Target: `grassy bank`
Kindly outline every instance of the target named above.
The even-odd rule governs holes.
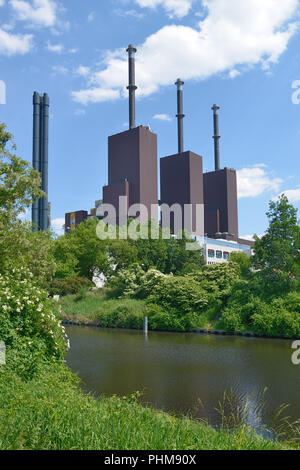
[[[177,418],[162,412],[141,406],[134,397],[124,398],[111,397],[97,399],[90,395],[84,395],[78,386],[78,381],[65,366],[55,365],[43,370],[33,381],[25,382],[10,373],[1,375],[0,390],[0,449],[41,449],[124,450],[215,449],[276,450],[290,448],[288,444],[278,443],[263,439],[245,427],[241,427],[235,431],[216,430],[204,423],[197,422],[187,418]]]
[[[151,304],[144,300],[125,298],[118,299],[110,297],[110,293],[105,289],[100,289],[95,291],[78,295],[70,295],[60,298],[60,304],[62,311],[62,319],[73,321],[84,324],[91,324],[100,326],[104,328],[117,328],[142,329],[144,316],[148,316],[149,320],[149,328],[153,330],[186,331],[190,331],[194,328],[212,328],[219,315],[218,307],[209,309],[200,315],[191,315],[187,316],[185,321],[173,314],[162,312],[159,306]]]

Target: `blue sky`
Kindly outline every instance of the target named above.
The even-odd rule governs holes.
[[[240,235],[262,234],[267,227],[266,212],[269,200],[285,191],[295,206],[300,207],[300,25],[299,0],[163,0],[0,0],[0,104],[0,121],[7,123],[16,140],[19,155],[31,162],[32,142],[32,95],[35,90],[48,93],[51,99],[49,193],[55,227],[61,227],[65,212],[93,208],[95,199],[102,199],[102,186],[107,183],[107,136],[125,130],[128,124],[126,47],[131,42],[137,46],[136,80],[138,85],[137,124],[149,125],[158,135],[158,153],[160,158],[177,152],[176,104],[176,90],[174,83],[178,77],[184,79],[184,134],[185,148],[204,156],[204,170],[213,170],[213,126],[211,106],[215,103],[220,104],[221,164],[238,170]],[[6,86],[6,100],[3,95],[3,81]]]

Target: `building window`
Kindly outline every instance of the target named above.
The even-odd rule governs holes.
[[[222,259],[222,251],[218,250],[216,252],[216,258],[218,259]]]
[[[230,256],[229,252],[224,252],[223,255],[224,260],[227,260],[228,261]]]
[[[215,251],[211,249],[208,249],[208,257],[210,258],[214,258],[215,256]]]

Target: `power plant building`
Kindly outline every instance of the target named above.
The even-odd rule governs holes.
[[[129,91],[129,130],[109,137],[108,142],[108,185],[103,188],[103,204],[109,204],[115,207],[118,225],[124,225],[128,218],[128,208],[135,205],[135,214],[129,214],[132,216],[139,215],[140,221],[144,222],[151,217],[151,209],[153,205],[158,205],[157,159],[157,136],[148,127],[140,126],[136,127],[135,118],[135,92],[137,88],[135,84],[135,54],[137,50],[134,46],[129,45],[127,50],[128,54],[129,76],[129,85],[127,88]],[[126,197],[126,207],[119,207],[119,199],[121,196]],[[147,207],[147,216],[143,211],[140,205]]]
[[[204,202],[203,195],[203,164],[202,157],[190,151],[184,152],[183,137],[183,118],[185,117],[183,113],[183,81],[178,79],[176,83],[177,89],[177,107],[178,133],[178,153],[174,155],[168,156],[160,159],[161,205],[167,205],[171,208],[178,204],[181,210],[181,220],[179,226],[184,230],[199,236],[204,236],[203,215],[203,206]],[[177,235],[178,231],[176,227],[174,210],[171,214],[170,220],[166,219],[162,210],[162,227],[170,229],[173,234]]]
[[[138,217],[142,223],[151,218],[158,218],[158,205],[161,209],[161,225],[176,235],[177,218],[175,205],[181,209],[179,226],[189,232],[198,239],[202,239],[207,264],[228,261],[231,251],[243,251],[250,255],[253,242],[239,239],[238,214],[237,178],[236,170],[229,168],[221,168],[220,159],[219,106],[215,104],[212,108],[214,128],[214,152],[215,170],[203,174],[203,157],[184,148],[183,120],[185,116],[183,112],[183,81],[179,78],[175,84],[177,88],[177,105],[178,153],[160,158],[160,202],[158,197],[157,135],[147,127],[141,125],[136,127],[135,114],[135,95],[137,88],[135,81],[135,56],[137,49],[130,44],[127,49],[128,55],[129,83],[127,88],[129,92],[129,129],[125,131],[108,137],[108,184],[103,187],[103,199],[89,215],[85,210],[66,214],[65,228],[67,232],[89,217],[104,218],[108,204],[114,208],[116,216],[114,223],[124,225],[130,217]],[[169,207],[169,217],[164,217],[164,207]],[[44,98],[35,96],[34,100],[44,103]],[[47,165],[36,158],[43,169]],[[38,112],[43,113],[37,106],[36,110],[38,123]],[[147,210],[147,215],[143,210],[144,205]],[[39,157],[44,162],[44,155]]]

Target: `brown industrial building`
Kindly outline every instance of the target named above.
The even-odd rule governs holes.
[[[236,171],[228,168],[221,169],[203,174],[203,181],[205,208],[205,234],[210,238],[225,238],[229,240],[237,241],[238,235],[238,214],[237,191],[237,180]]]
[[[127,221],[128,207],[137,204],[142,204],[147,208],[149,217],[151,217],[151,205],[158,205],[157,159],[157,138],[156,134],[152,133],[148,127],[140,126],[109,137],[108,142],[108,185],[103,188],[103,204],[112,204],[115,208],[118,216],[119,212],[119,196],[127,196],[128,202],[125,215],[122,208],[120,214],[121,222],[117,216],[117,223],[122,225]]]
[[[160,173],[161,195],[161,204],[166,204],[170,207],[175,204],[180,204],[182,212],[182,222],[181,226],[189,232],[200,236],[203,235],[203,222],[199,234],[196,225],[196,215],[197,205],[203,206],[203,172],[202,157],[192,152],[188,151],[160,159]],[[191,205],[192,217],[186,220],[184,209],[185,205]],[[174,221],[174,215],[172,212],[169,227],[165,227],[162,219],[163,228],[169,228],[173,233],[175,232]]]
[[[88,212],[83,210],[74,212],[66,213],[65,216],[65,233],[69,233],[71,230],[75,228],[81,223],[88,218]]]

